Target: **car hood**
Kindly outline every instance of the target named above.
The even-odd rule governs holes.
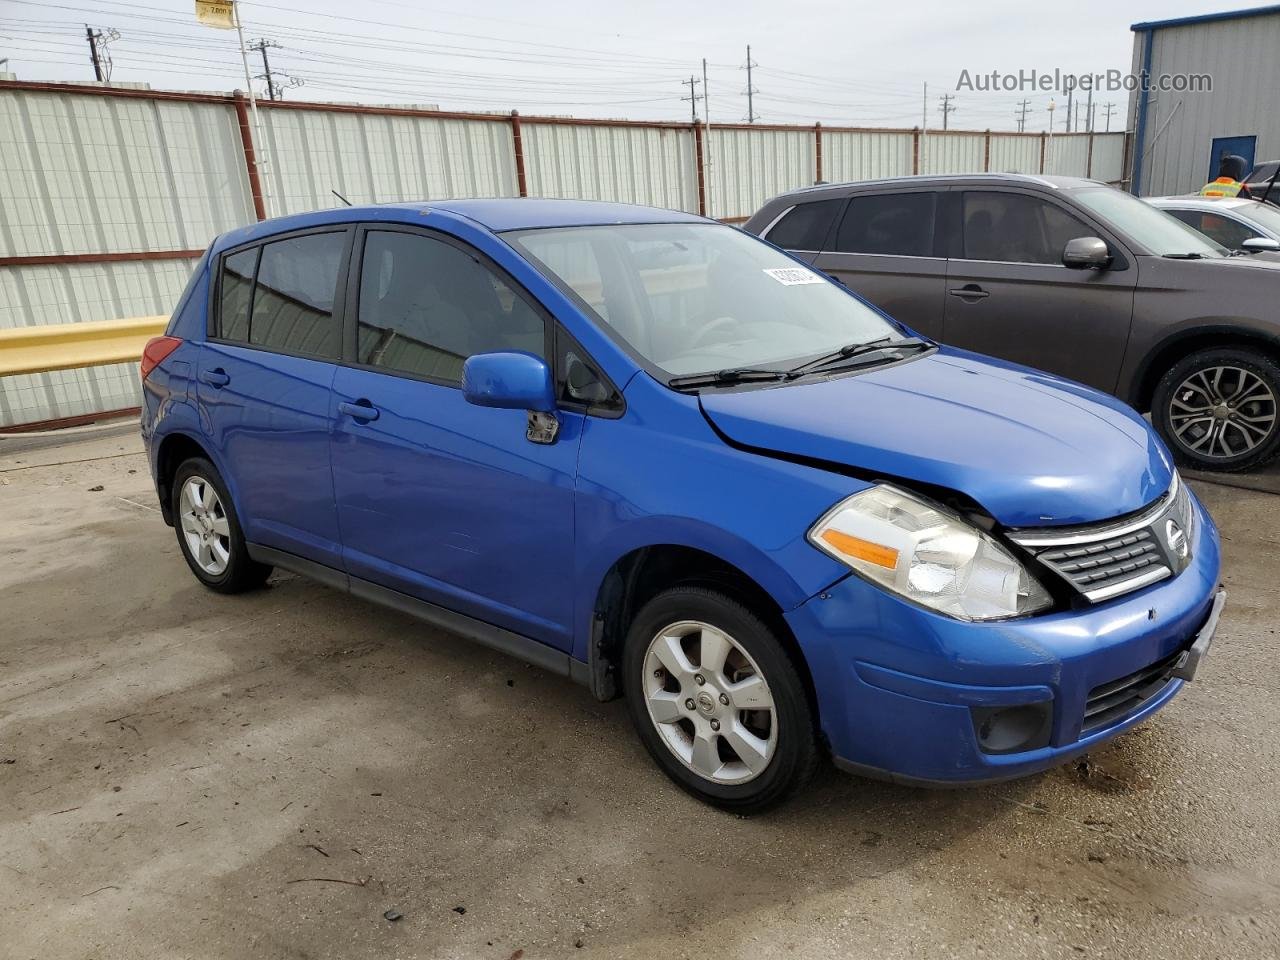
[[[708,419],[731,442],[758,450],[845,465],[865,476],[934,485],[967,494],[1006,527],[1088,523],[1124,515],[1150,504],[1168,488],[1173,472],[1168,452],[1144,420],[1120,401],[1081,385],[1030,369],[948,348],[918,359],[814,382],[734,391],[703,391],[699,400]]]

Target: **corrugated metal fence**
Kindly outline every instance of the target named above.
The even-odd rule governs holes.
[[[265,143],[255,143],[243,97],[3,80],[0,84],[0,155],[6,158],[0,189],[0,328],[168,313],[182,290],[194,260],[214,236],[268,212],[292,213],[337,205],[334,190],[356,203],[480,196],[548,196],[644,203],[740,221],[773,195],[812,183],[923,173],[983,171],[1050,172],[1120,180],[1125,134],[1044,135],[762,125],[713,126],[709,132],[686,124],[450,113],[406,108],[283,102],[261,104]],[[70,420],[138,404],[138,386],[132,365],[0,378],[0,426]]]

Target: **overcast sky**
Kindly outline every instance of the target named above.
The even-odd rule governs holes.
[[[1044,130],[1050,94],[1033,91],[986,93],[956,89],[962,70],[974,75],[1029,70],[1095,73],[1130,68],[1133,22],[1217,11],[1204,0],[1086,1],[1038,5],[996,0],[978,6],[922,0],[906,5],[788,0],[580,2],[576,0],[491,0],[485,3],[397,0],[293,0],[245,3],[241,7],[247,40],[271,39],[271,67],[282,75],[287,99],[433,104],[452,109],[648,119],[689,119],[688,81],[708,59],[711,122],[737,122],[746,118],[746,45],[751,44],[756,113],[760,122],[912,126],[922,121],[922,83],[929,83],[929,126],[941,125],[939,95],[954,93],[951,128],[1016,129],[1015,107],[1028,98],[1027,130]],[[92,80],[84,24],[121,34],[109,44],[114,81],[142,81],[158,88],[228,91],[245,85],[234,33],[196,25],[190,0],[0,0],[0,56],[22,80]],[[1107,101],[1116,103],[1111,129],[1122,129],[1127,93],[1095,93],[1099,131]],[[1056,128],[1063,129],[1065,97],[1057,95]],[[262,73],[260,54],[253,53],[252,73]]]

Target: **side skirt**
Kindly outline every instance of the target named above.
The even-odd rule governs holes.
[[[325,565],[274,548],[247,542],[248,553],[256,561],[284,569],[371,602],[394,609],[495,650],[522,660],[589,687],[591,678],[589,666],[539,641],[369,581],[354,577]]]

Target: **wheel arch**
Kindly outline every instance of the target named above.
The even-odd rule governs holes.
[[[1167,371],[1186,357],[1202,349],[1239,348],[1255,349],[1280,364],[1280,336],[1269,334],[1256,329],[1219,321],[1205,323],[1173,333],[1149,350],[1138,369],[1127,401],[1140,412],[1150,412],[1156,386]]]
[[[203,443],[195,437],[184,431],[177,430],[166,434],[156,447],[155,478],[163,518],[168,525],[174,526],[174,519],[172,513],[172,481],[180,464],[193,457],[201,457],[210,461],[217,467],[217,462]],[[225,475],[219,467],[219,472],[223,477],[223,483],[227,482]]]

